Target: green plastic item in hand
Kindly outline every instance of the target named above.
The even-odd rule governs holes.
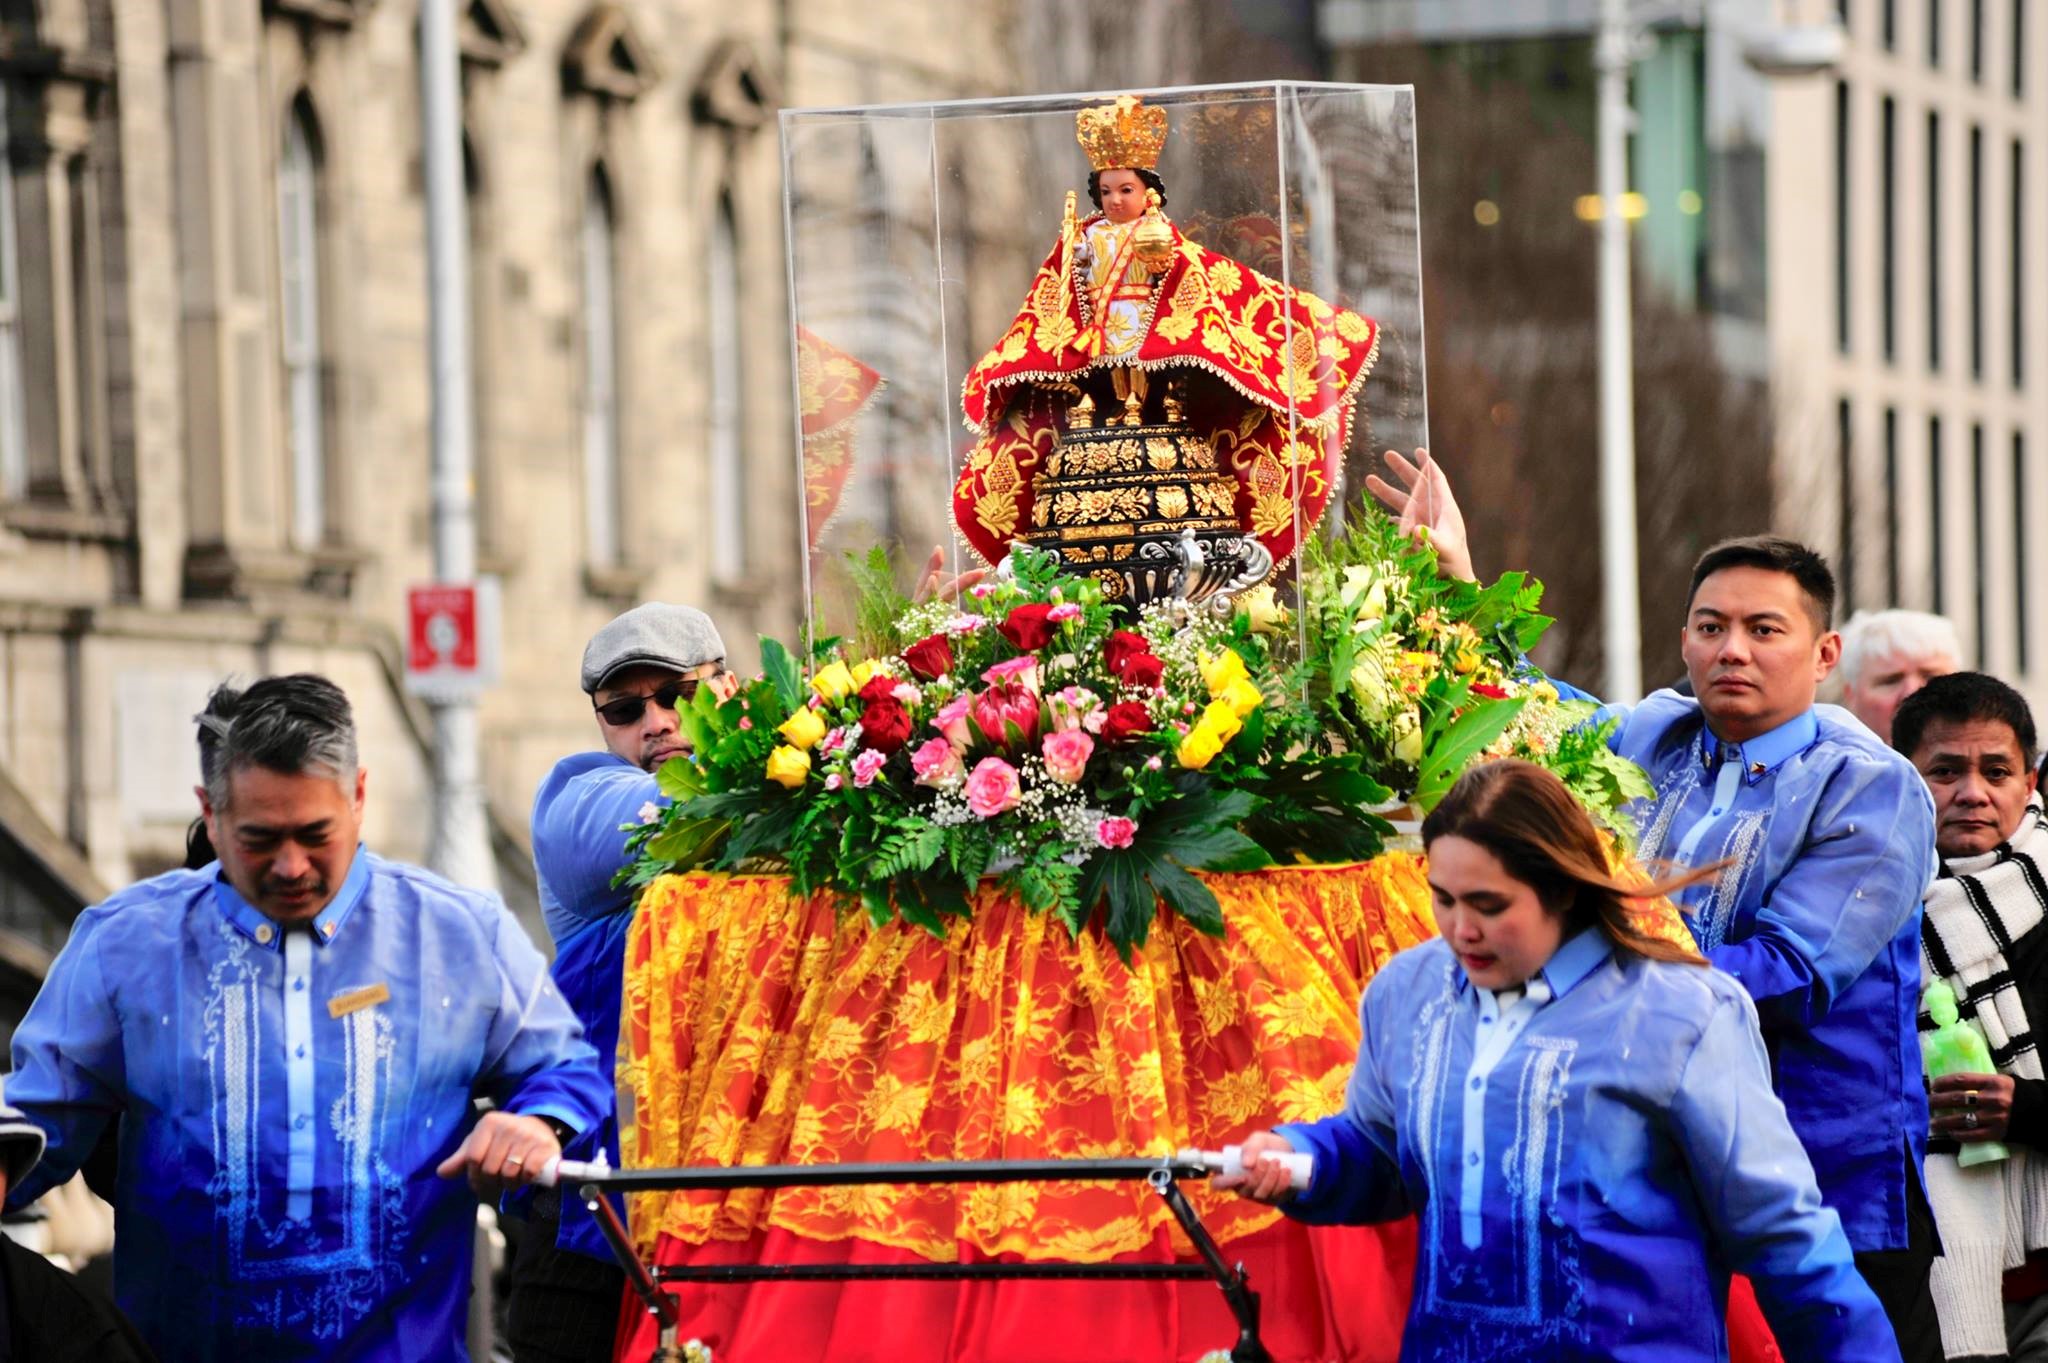
[[[1945,980],[1936,980],[1924,990],[1922,1003],[1937,1026],[1934,1030],[1919,1033],[1924,1067],[1930,1079],[1951,1074],[1992,1074],[1996,1072],[1986,1039],[1974,1023],[1960,1020],[1955,991]],[[2009,1158],[2008,1146],[1996,1141],[1963,1142],[1956,1159],[1963,1168]]]

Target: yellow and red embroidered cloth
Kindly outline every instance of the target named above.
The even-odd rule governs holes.
[[[1095,936],[1075,940],[1056,922],[989,888],[943,940],[912,928],[837,917],[824,899],[792,900],[784,878],[694,873],[660,879],[646,890],[629,937],[621,1069],[625,1160],[639,1166],[1158,1154],[1187,1145],[1218,1147],[1282,1120],[1315,1118],[1339,1109],[1358,1041],[1357,1003],[1368,979],[1391,955],[1433,931],[1420,859],[1396,853],[1365,864],[1209,876],[1232,932],[1217,940],[1164,917],[1129,969]],[[682,1336],[703,1339],[719,1359],[974,1360],[978,1363],[1187,1363],[1235,1338],[1222,1295],[1209,1283],[866,1282],[711,1285],[681,1290]],[[1075,1184],[639,1194],[630,1210],[639,1252],[659,1265],[1027,1260],[1162,1262],[1191,1254],[1159,1198],[1140,1185]],[[1264,1301],[1265,1338],[1277,1359],[1393,1363],[1413,1266],[1412,1222],[1374,1228],[1306,1227],[1230,1195],[1188,1189],[1230,1261],[1247,1263]],[[618,1357],[644,1360],[654,1345],[649,1318],[629,1302]]]
[[[1143,335],[1136,348],[1113,359],[1149,371],[1197,370],[1218,380],[1230,400],[1189,412],[1193,424],[1212,440],[1240,484],[1237,510],[1240,526],[1255,533],[1282,564],[1295,549],[1297,520],[1313,525],[1330,496],[1329,464],[1346,447],[1357,391],[1377,354],[1377,324],[1188,240],[1175,227],[1173,255],[1142,314]],[[1088,282],[1078,261],[1066,270],[1064,246],[1056,244],[1037,271],[1025,301],[1005,334],[968,374],[961,393],[966,422],[981,436],[955,486],[955,522],[974,550],[988,562],[999,561],[1019,527],[1029,525],[1033,476],[1053,443],[1063,402],[1044,386],[1069,380],[1104,357],[1103,319],[1091,308]]]
[[[1390,955],[1433,932],[1419,857],[1394,853],[1369,863],[1208,876],[1231,932],[1214,939],[1165,916],[1128,969],[1097,936],[1079,938],[991,886],[943,940],[898,924],[877,931],[859,916],[837,917],[825,899],[793,900],[782,878],[691,873],[656,880],[644,894],[628,943],[621,1079],[632,1105],[622,1147],[629,1165],[800,1163],[1145,1155],[1229,1144],[1278,1122],[1316,1119],[1339,1109],[1358,1043],[1357,1005],[1366,981]],[[825,1242],[853,1236],[939,1261],[974,1253],[1096,1261],[1149,1246],[1172,1218],[1143,1186],[1075,1184],[643,1194],[630,1209],[638,1248],[651,1255],[658,1240],[735,1240],[772,1226]],[[1204,1188],[1191,1190],[1206,1223],[1223,1243],[1275,1222],[1277,1212]]]

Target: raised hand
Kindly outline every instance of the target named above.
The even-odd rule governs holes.
[[[1400,529],[1412,539],[1426,530],[1429,542],[1436,548],[1441,569],[1449,576],[1475,581],[1463,517],[1446,476],[1425,449],[1416,449],[1413,463],[1391,449],[1384,453],[1385,464],[1399,485],[1373,474],[1367,477],[1367,487],[1399,521]]]
[[[935,546],[912,596],[913,604],[923,604],[934,599],[957,599],[961,593],[980,582],[986,575],[986,569],[971,569],[949,579],[944,578],[945,559],[943,546]]]

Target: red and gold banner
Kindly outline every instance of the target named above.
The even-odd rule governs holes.
[[[824,529],[836,511],[853,464],[855,420],[883,385],[878,372],[801,326],[796,327],[796,348],[807,544],[815,552]]]

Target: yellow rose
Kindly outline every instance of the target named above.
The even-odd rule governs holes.
[[[1221,742],[1228,743],[1242,729],[1242,722],[1237,711],[1224,700],[1214,700],[1204,709],[1197,723],[1197,728],[1207,728],[1216,734]]]
[[[1219,698],[1221,702],[1229,706],[1238,717],[1242,718],[1263,704],[1264,698],[1259,688],[1248,680],[1238,680],[1230,683]]]
[[[863,687],[878,673],[883,670],[875,660],[869,659],[856,664],[851,670],[852,689],[857,690]]]
[[[1395,727],[1396,737],[1393,749],[1394,759],[1410,765],[1418,764],[1422,757],[1422,731],[1419,713],[1413,710],[1405,711],[1397,720]]]
[[[852,673],[843,662],[836,660],[812,677],[810,684],[816,693],[828,701],[838,699],[858,689],[858,685]]]
[[[826,724],[816,711],[807,706],[800,708],[776,731],[787,740],[791,746],[801,751],[808,751],[823,737],[827,730]]]
[[[1547,681],[1539,683],[1533,687],[1531,693],[1536,700],[1541,703],[1547,703],[1559,700],[1559,693],[1555,686]]]
[[[804,784],[812,764],[807,752],[783,744],[775,748],[768,757],[765,768],[765,777],[790,789],[795,789]]]
[[[1204,657],[1200,664],[1200,670],[1212,698],[1220,698],[1233,683],[1248,680],[1248,672],[1242,658],[1233,650],[1226,648],[1214,657]]]
[[[1256,634],[1271,635],[1287,620],[1288,612],[1277,601],[1273,587],[1269,584],[1263,584],[1238,597],[1239,610],[1247,617],[1250,629]]]
[[[1207,727],[1199,724],[1181,740],[1177,755],[1181,766],[1191,770],[1199,770],[1206,767],[1222,750],[1224,740]]]

